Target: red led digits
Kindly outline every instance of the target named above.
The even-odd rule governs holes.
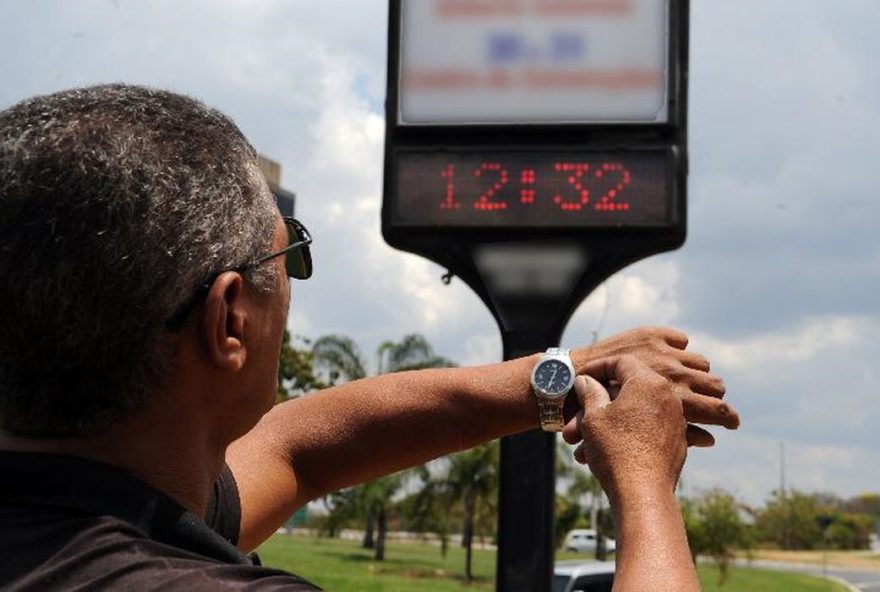
[[[449,163],[441,173],[441,177],[446,180],[445,191],[445,196],[443,201],[440,205],[441,209],[447,209],[451,210],[460,208],[461,204],[455,200],[454,183],[455,166]]]
[[[629,202],[616,202],[614,201],[631,181],[631,173],[620,163],[604,163],[594,173],[595,179],[612,179],[610,188],[597,202],[594,207],[598,211],[625,211],[629,210]]]
[[[568,173],[567,182],[578,192],[578,199],[574,201],[565,200],[560,194],[556,194],[552,199],[563,211],[579,211],[589,203],[590,191],[582,183],[582,179],[591,166],[585,163],[554,163],[554,170],[559,172]]]
[[[520,201],[524,204],[533,204],[535,201],[536,192],[532,187],[536,182],[536,173],[534,169],[527,169],[529,168],[520,170],[520,182],[522,186],[520,194]]]
[[[495,229],[504,240],[522,230],[524,238],[543,228],[620,230],[649,228],[670,229],[680,222],[676,212],[681,196],[675,193],[676,155],[668,149],[578,149],[574,147],[533,148],[516,145],[491,149],[477,145],[459,149],[406,148],[393,153],[392,169],[382,222],[417,232],[433,228],[440,232],[462,229],[464,239],[465,230]]]
[[[454,211],[462,209],[462,203],[456,199],[456,169],[472,171],[474,179],[466,179],[461,187],[469,197],[480,191],[473,204],[473,210],[480,212],[494,212],[514,210],[535,212],[531,216],[555,216],[546,209],[572,213],[581,212],[578,216],[561,215],[562,218],[599,218],[603,215],[589,215],[590,210],[599,213],[627,212],[631,210],[630,203],[621,199],[623,193],[634,179],[629,169],[621,162],[612,161],[587,163],[583,162],[549,162],[545,164],[524,159],[519,162],[463,161],[453,164],[447,161],[439,173],[444,182],[443,198],[439,205],[441,210]],[[509,183],[518,181],[519,203],[502,197],[502,192]]]
[[[482,163],[474,172],[474,177],[481,177],[486,173],[497,173],[497,180],[474,202],[473,207],[478,210],[489,211],[503,210],[507,209],[507,203],[499,201],[492,201],[492,198],[508,183],[509,179],[508,171],[499,163]]]

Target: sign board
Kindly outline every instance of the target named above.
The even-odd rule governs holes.
[[[539,123],[662,123],[668,121],[669,7],[666,0],[417,0],[402,3],[400,44],[401,64],[398,80],[399,104],[398,125]]]
[[[383,233],[391,244],[402,248],[452,234],[507,240],[551,230],[557,236],[589,230],[643,236],[651,232],[681,243],[685,235],[686,126],[686,0],[392,0],[389,27],[389,55]]]

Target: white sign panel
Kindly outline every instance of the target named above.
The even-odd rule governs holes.
[[[401,0],[401,38],[398,123],[402,125],[451,124],[663,123],[667,121],[669,53],[669,0]]]

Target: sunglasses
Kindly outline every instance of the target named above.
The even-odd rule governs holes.
[[[288,242],[287,246],[280,250],[260,257],[253,261],[240,266],[214,273],[207,281],[200,285],[193,297],[166,320],[166,328],[170,331],[178,331],[183,325],[186,319],[202,298],[206,296],[214,280],[222,273],[226,271],[235,271],[243,273],[277,257],[286,255],[285,267],[287,277],[295,279],[304,280],[310,278],[313,272],[313,267],[310,249],[312,238],[310,234],[303,224],[294,218],[284,216],[283,221],[287,231]]]
[[[285,266],[288,278],[304,280],[310,278],[313,272],[312,261],[309,247],[312,242],[312,237],[305,227],[297,219],[290,217],[283,217],[288,236],[288,245],[279,251],[266,255],[248,264],[233,269],[233,271],[243,272],[256,267],[274,258],[287,254]]]

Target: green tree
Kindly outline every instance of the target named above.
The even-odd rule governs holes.
[[[410,476],[406,470],[395,474],[374,479],[355,488],[355,503],[360,515],[366,518],[367,526],[363,543],[364,548],[374,548],[374,559],[378,561],[384,561],[389,514],[393,497],[401,488]]]
[[[710,555],[719,570],[719,585],[723,585],[728,579],[734,549],[748,546],[747,528],[740,518],[740,508],[733,496],[723,490],[717,489],[706,493],[696,500],[681,500],[682,511],[692,556],[696,559],[698,554]]]
[[[403,337],[400,342],[385,341],[377,348],[378,367],[377,374],[433,368],[453,367],[457,365],[452,361],[435,353],[431,345],[421,334],[411,334]]]
[[[556,494],[555,499],[554,526],[554,548],[557,549],[561,547],[568,532],[577,526],[583,515],[584,508],[580,503],[582,492],[573,490],[571,482],[577,470],[573,465],[573,457],[570,447],[563,441],[558,441],[556,446],[555,469],[557,484],[564,480],[569,483],[564,495]]]
[[[346,336],[336,335],[325,335],[317,339],[314,343],[311,350],[315,369],[323,374],[323,378],[331,385],[362,379],[368,376],[367,364],[355,342]]]
[[[469,581],[473,579],[472,568],[472,550],[475,524],[480,510],[492,505],[498,485],[499,444],[495,441],[456,454],[451,457],[447,479],[452,497],[460,500],[464,509],[463,542],[466,552],[465,578]]]
[[[316,377],[314,365],[314,354],[309,347],[310,343],[308,339],[299,336],[295,337],[306,347],[298,348],[293,345],[290,333],[285,329],[279,359],[278,384],[278,402],[315,390],[324,388],[328,385]]]
[[[606,521],[607,516],[604,510],[605,495],[600,483],[596,477],[583,467],[574,464],[570,449],[563,441],[557,445],[556,470],[557,478],[566,478],[569,482],[567,490],[567,497],[578,505],[581,511],[588,511],[589,526],[596,531],[596,547],[595,556],[597,560],[603,561],[607,560],[606,531],[610,530]],[[570,514],[572,510],[569,506],[563,514],[557,514],[555,540],[557,548],[561,543],[564,537],[572,525],[567,524],[571,518]]]
[[[792,491],[787,494],[775,491],[763,510],[758,515],[756,526],[761,539],[773,542],[783,549],[808,550],[820,547],[823,540],[822,531],[819,525],[818,519],[822,511],[814,496],[797,491]]]
[[[353,495],[345,497],[350,505],[343,512],[363,515],[365,523],[363,547],[375,549],[375,560],[383,560],[385,553],[385,541],[388,525],[388,516],[392,499],[412,475],[403,471],[394,475],[385,476],[353,488]],[[369,364],[353,340],[342,335],[325,335],[315,341],[311,351],[315,370],[330,385],[367,378]],[[455,366],[453,362],[434,353],[433,348],[423,336],[416,334],[406,335],[400,342],[384,341],[377,349],[377,374],[418,369]]]
[[[872,516],[880,524],[880,494],[874,493],[865,493],[850,499],[845,504],[845,509],[851,512],[865,514]]]
[[[554,548],[558,549],[561,547],[568,532],[577,527],[579,522],[583,519],[584,509],[578,502],[565,493],[565,495],[557,493],[555,497],[554,528]]]
[[[870,545],[870,535],[874,529],[875,523],[873,517],[867,514],[847,512],[836,512],[829,515],[830,523],[824,533],[824,542],[827,547],[842,550],[851,550],[868,549]]]
[[[323,503],[327,511],[327,515],[316,519],[313,523],[315,528],[317,528],[321,536],[325,535],[334,538],[338,535],[340,530],[347,524],[356,518],[357,503],[355,499],[356,493],[352,488],[332,493],[322,498]]]
[[[870,517],[872,524],[872,530],[877,533],[880,533],[880,494],[874,493],[865,493],[847,500],[844,507],[846,511]],[[868,541],[866,546],[870,547],[870,541]],[[869,531],[868,535],[872,534]]]
[[[461,517],[461,513],[457,507],[448,505],[444,485],[442,479],[435,479],[432,475],[428,465],[424,465],[415,469],[423,484],[416,493],[403,501],[401,505],[405,511],[408,522],[408,529],[420,533],[435,533],[440,539],[440,548],[441,556],[445,558],[447,554],[452,526],[456,519]],[[442,459],[432,464],[442,463],[446,459]]]
[[[472,561],[472,550],[477,524],[481,522],[493,522],[498,481],[499,445],[497,440],[441,459],[435,464],[433,472],[426,467],[419,471],[424,484],[413,503],[414,523],[420,530],[432,529],[441,536],[441,553],[445,554],[453,509],[458,509],[462,518],[462,545],[465,549],[465,578],[469,581],[473,580]]]
[[[696,510],[697,506],[696,500],[689,498],[681,498],[679,502],[681,510],[690,552],[693,561],[696,566],[702,543],[702,526]]]

